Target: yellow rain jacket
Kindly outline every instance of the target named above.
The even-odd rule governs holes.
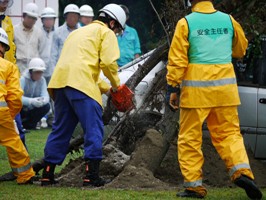
[[[26,149],[15,129],[14,118],[20,111],[22,107],[22,98],[23,92],[20,87],[19,74],[18,68],[12,63],[0,57],[0,121],[0,145],[6,147],[10,165],[14,174],[17,176],[17,183],[24,183],[26,182],[35,175],[30,162],[30,158]]]
[[[167,82],[170,85],[174,87],[181,84],[182,90],[180,100],[180,107],[187,108],[205,108],[223,106],[228,106],[239,105],[240,103],[233,65],[231,62],[224,64],[200,64],[190,63],[188,59],[188,54],[190,46],[188,41],[189,33],[188,24],[185,18],[182,18],[177,24],[169,53],[168,65]],[[234,30],[234,34],[232,46],[232,57],[239,58],[244,57],[248,43],[243,31],[238,22],[236,22],[232,16],[230,16]],[[205,1],[196,4],[193,8],[192,12],[212,13],[216,11],[213,7],[212,2]],[[186,85],[183,83],[199,83],[205,86],[201,87],[201,86]],[[218,84],[227,80],[235,80],[230,84]],[[205,87],[206,85],[213,83],[214,86]],[[219,49],[219,46],[215,47]]]
[[[10,47],[10,50],[5,53],[5,59],[6,59],[11,62],[15,64],[16,64],[16,59],[15,55],[16,51],[16,46],[14,42],[14,31],[12,22],[10,17],[9,16],[5,16],[4,20],[2,20],[2,27],[6,32],[7,33]]]
[[[101,92],[105,92],[109,89],[103,81],[98,78],[102,69],[104,75],[110,80],[112,87],[119,87],[120,82],[117,71],[119,70],[116,61],[120,57],[117,39],[113,31],[108,28],[104,23],[96,20],[90,24],[74,31],[69,35],[65,42],[60,56],[48,86],[48,91],[53,99],[53,89],[62,88],[68,86],[76,89],[84,93],[95,100],[102,106],[102,101]]]
[[[22,98],[23,92],[21,88],[20,89],[19,73],[18,69],[15,65],[8,61],[0,57],[0,102],[2,105],[7,104],[6,106],[1,106],[4,107],[8,107],[12,118],[16,118],[15,117],[20,111],[22,107]]]

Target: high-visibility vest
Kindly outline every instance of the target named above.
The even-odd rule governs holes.
[[[189,34],[188,38],[190,45],[188,54],[189,58],[189,63],[202,64],[226,64],[231,62],[232,54],[232,39],[234,35],[233,25],[231,21],[230,16],[224,13],[218,11],[210,14],[208,13],[202,13],[194,12],[189,15],[185,17],[188,23],[189,30]]]

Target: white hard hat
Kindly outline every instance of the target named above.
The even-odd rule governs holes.
[[[110,17],[118,22],[122,27],[123,28],[125,27],[126,19],[126,14],[125,12],[119,5],[115,4],[109,4],[105,6],[100,10],[99,11],[99,12],[103,12],[110,16]]]
[[[68,13],[75,13],[80,14],[80,11],[78,6],[74,4],[70,4],[66,6],[64,10],[64,15]]]
[[[3,28],[0,28],[0,42],[6,45],[6,50],[7,52],[10,48],[8,39],[8,35],[7,34]]]
[[[44,61],[40,58],[33,58],[29,63],[29,68],[27,69],[34,71],[40,71],[44,72],[46,69]]]
[[[9,9],[13,4],[13,0],[5,1],[7,0],[0,0],[0,3],[4,3],[8,5],[7,6]]]
[[[39,14],[38,7],[35,3],[28,3],[24,8],[23,13],[24,13],[31,17],[38,18]]]
[[[47,7],[43,9],[41,14],[41,18],[56,18],[57,16],[53,8],[49,7]]]
[[[84,5],[80,7],[80,14],[81,16],[90,17],[94,17],[94,13],[92,7],[88,5]]]

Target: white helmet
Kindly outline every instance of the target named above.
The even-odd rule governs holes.
[[[68,13],[75,13],[80,14],[80,11],[78,6],[74,4],[70,4],[66,6],[64,10],[64,15]]]
[[[13,4],[13,0],[9,0],[8,2],[5,0],[0,0],[0,3],[6,3],[8,8],[10,8]]]
[[[28,3],[24,8],[23,13],[24,13],[31,17],[38,18],[39,14],[38,15],[39,10],[38,12],[38,6],[34,3]]]
[[[56,18],[57,16],[53,8],[49,7],[45,7],[47,8],[44,8],[41,14],[41,18]]]
[[[2,28],[0,28],[0,42],[6,45],[6,51],[9,51],[10,47],[9,45],[8,36],[4,29]]]
[[[90,17],[94,17],[94,13],[92,7],[88,5],[84,5],[80,7],[80,14],[81,16]]]
[[[119,5],[115,4],[109,4],[105,6],[100,10],[99,11],[100,13],[103,12],[110,16],[110,17],[118,22],[122,27],[123,29],[125,26],[126,20],[126,16],[125,12]]]
[[[44,72],[46,69],[45,64],[43,60],[39,58],[33,58],[29,63],[29,68],[27,69],[34,71],[40,71]]]

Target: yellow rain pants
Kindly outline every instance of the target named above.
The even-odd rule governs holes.
[[[1,117],[0,122],[0,144],[6,147],[7,152],[10,165],[14,174],[17,176],[17,183],[24,183],[34,176],[35,174],[31,166],[30,159],[29,155],[20,138],[15,129],[14,123],[13,120],[10,115],[8,108],[0,108],[0,113]]]
[[[204,161],[203,153],[201,149],[202,143],[202,125],[206,118],[208,128],[210,132],[212,142],[220,156],[225,163],[229,174],[232,180],[234,180],[239,177],[239,175],[243,174],[253,179],[255,179],[250,169],[249,162],[244,145],[242,136],[240,132],[239,125],[238,111],[236,106],[232,106],[228,107],[200,108],[181,108],[180,113],[180,128],[178,138],[178,157],[180,165],[180,168],[184,177],[184,187],[197,187],[202,185],[202,168]]]

